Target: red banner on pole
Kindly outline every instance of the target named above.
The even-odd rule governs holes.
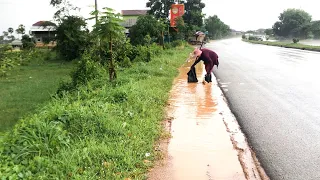
[[[184,15],[185,9],[184,4],[174,4],[171,6],[171,10],[170,15],[171,13],[170,23],[171,27],[176,27],[176,24],[175,19],[178,17],[180,17]]]

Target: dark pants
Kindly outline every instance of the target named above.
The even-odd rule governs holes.
[[[205,68],[207,75],[211,74],[213,70],[214,66],[213,62],[209,62],[205,64]]]

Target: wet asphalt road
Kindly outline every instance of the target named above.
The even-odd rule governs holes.
[[[227,39],[229,40],[215,41],[205,46],[214,50],[219,54],[220,65],[218,70],[215,68],[214,72],[227,98],[231,108],[238,120],[250,143],[270,178],[276,180],[280,179],[293,180],[313,180],[320,179],[320,52],[314,52],[261,45],[256,45],[243,42],[239,39]]]

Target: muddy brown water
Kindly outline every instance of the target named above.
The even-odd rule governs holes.
[[[230,135],[227,131],[226,125],[221,115],[222,110],[220,106],[217,97],[221,96],[221,92],[219,88],[215,83],[205,84],[202,83],[204,74],[203,71],[203,64],[196,65],[196,69],[199,83],[187,83],[187,73],[191,64],[187,63],[180,68],[180,74],[176,79],[171,93],[171,97],[169,101],[170,106],[167,114],[172,117],[171,132],[172,137],[167,146],[167,154],[165,160],[159,165],[154,168],[149,175],[149,179],[154,180],[214,180],[218,179],[225,180],[239,180],[246,179],[245,174],[239,161],[238,153],[230,139]]]

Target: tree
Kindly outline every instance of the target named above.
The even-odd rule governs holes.
[[[93,34],[97,36],[100,42],[100,55],[107,54],[109,55],[108,59],[109,73],[109,77],[110,81],[111,81],[117,78],[116,70],[115,66],[115,62],[113,54],[113,49],[114,42],[120,39],[123,39],[124,35],[124,27],[120,26],[120,22],[122,22],[120,14],[116,14],[113,9],[109,8],[103,8],[104,12],[100,12],[96,10],[91,13],[93,17],[89,19],[94,19],[98,17],[97,23],[94,25]],[[107,53],[103,47],[102,49],[104,43],[108,45],[108,51]],[[102,61],[102,64],[106,64],[105,61]]]
[[[178,17],[178,19],[177,17],[175,21],[176,21],[177,34],[176,32],[174,39],[177,40],[185,40],[187,32],[186,24],[185,24],[183,19],[182,17]]]
[[[78,10],[79,8],[71,4],[70,1],[66,0],[50,0],[50,5],[52,5],[52,6],[57,8],[58,9],[56,13],[54,14],[54,18],[57,20],[61,20],[66,16],[71,16],[70,12],[73,11]]]
[[[270,36],[272,36],[274,32],[273,33],[273,29],[269,29],[271,28],[267,29],[263,32],[267,35]]]
[[[311,23],[311,31],[314,36],[314,38],[320,38],[320,21],[314,21],[312,22]]]
[[[3,36],[4,38],[8,38],[9,33],[5,31],[3,31]]]
[[[23,48],[26,49],[31,49],[35,47],[35,44],[32,40],[29,35],[23,35],[22,38],[22,40],[21,40],[23,44]]]
[[[205,26],[208,32],[209,37],[214,38],[212,39],[217,39],[222,38],[230,34],[230,27],[220,20],[217,15],[213,15],[215,16],[210,16],[206,19],[205,20]]]
[[[157,19],[168,19],[169,15],[169,12],[171,8],[171,5],[175,3],[174,2],[173,0],[150,0],[146,3],[146,7],[150,8],[150,10],[148,12],[149,15],[155,15],[153,16]]]
[[[12,34],[14,31],[14,30],[11,26],[9,29],[8,27],[8,34],[9,32],[11,36]]]
[[[299,9],[288,9],[284,11],[284,12],[280,14],[279,19],[273,26],[272,28],[275,34],[275,35],[284,37],[295,36],[293,37],[301,36],[307,32],[302,32],[302,35],[301,33],[302,27],[311,22],[312,18],[310,14],[309,14],[303,10]]]
[[[88,38],[89,32],[87,29],[86,23],[84,19],[80,17],[76,16],[67,16],[60,20],[62,21],[61,22],[57,28],[57,33],[56,38],[57,44],[56,48],[59,54],[67,60],[73,60],[80,57],[83,52],[90,42]]]
[[[132,44],[135,45],[145,45],[145,43],[144,38],[148,35],[150,36],[153,42],[158,41],[160,40],[161,36],[162,33],[164,29],[164,25],[163,23],[152,16],[150,15],[144,15],[146,16],[142,16],[138,17],[137,23],[133,26],[130,29],[130,39]]]
[[[203,23],[203,19],[204,15],[202,12],[202,10],[205,6],[205,4],[200,1],[202,0],[188,0],[184,3],[185,7],[185,13],[183,17],[185,23],[189,25],[193,25],[199,27],[199,28],[202,27]]]
[[[20,24],[16,30],[17,35],[18,34],[22,34],[21,35],[25,34],[25,26],[21,24]]]

